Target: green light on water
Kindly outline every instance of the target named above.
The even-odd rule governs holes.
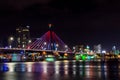
[[[49,57],[44,60],[49,61],[55,61],[55,59],[51,57],[49,59]]]
[[[61,55],[60,57],[59,55],[59,59],[62,59]]]
[[[91,56],[91,58],[94,58],[94,56]]]
[[[65,59],[67,59],[67,57],[65,56],[62,57]]]
[[[82,60],[86,60],[87,59],[87,55],[86,54],[82,54],[81,57]]]
[[[90,60],[94,58],[94,56],[87,56],[87,59]]]
[[[77,55],[75,56],[76,60],[79,60],[81,58]]]

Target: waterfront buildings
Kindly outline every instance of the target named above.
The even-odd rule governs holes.
[[[19,48],[26,48],[26,47],[30,42],[31,44],[30,33],[29,27],[30,28],[29,26],[23,27],[19,26],[21,27],[16,28],[16,44],[18,45],[15,45]]]

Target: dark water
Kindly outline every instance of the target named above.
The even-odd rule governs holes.
[[[120,63],[115,61],[108,62],[92,61],[84,61],[86,62],[80,61],[57,61],[55,62],[20,62],[4,63],[0,63],[0,80],[120,80]]]

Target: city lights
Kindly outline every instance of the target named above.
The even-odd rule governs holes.
[[[119,50],[116,46],[113,46],[111,49],[111,51],[105,50],[103,49],[101,44],[96,45],[93,47],[92,47],[89,45],[75,45],[71,48],[74,48],[71,50],[68,45],[63,42],[52,29],[49,29],[49,31],[45,33],[42,37],[38,38],[35,38],[33,41],[30,37],[29,26],[25,27],[20,27],[16,28],[16,30],[17,36],[10,36],[8,39],[8,45],[9,47],[7,48],[3,48],[7,50],[7,49],[14,50],[20,50],[20,51],[24,49],[24,52],[26,55],[25,54],[24,57],[27,59],[25,60],[29,59],[34,60],[32,61],[38,60],[39,62],[38,57],[41,57],[42,60],[49,61],[55,61],[57,58],[58,60],[61,59],[66,60],[70,58],[70,60],[74,60],[74,59],[78,61],[81,60],[83,61],[88,60],[93,60],[105,58],[105,59],[116,58],[120,58],[119,55],[120,51]],[[19,52],[15,51],[13,52],[17,52],[17,54],[20,54],[22,55],[20,56],[24,56]],[[13,56],[12,58],[17,59],[17,58],[15,55],[14,57],[15,53]],[[49,24],[49,27],[53,26],[51,25],[53,24]],[[40,54],[38,56],[38,53],[42,53]],[[30,53],[32,53],[31,57],[30,54]],[[51,55],[50,57],[47,55]],[[52,56],[54,57],[51,57]]]
[[[119,13],[120,5],[120,0],[0,0],[0,40],[0,80],[120,80],[120,23],[120,11]]]
[[[8,40],[9,48],[12,48],[13,44],[14,38],[13,36],[10,36]]]
[[[28,43],[31,43],[33,41],[29,40]]]

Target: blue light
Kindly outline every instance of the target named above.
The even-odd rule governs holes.
[[[24,51],[20,51],[21,54],[24,54]]]
[[[1,64],[0,71],[3,71],[4,72],[9,70],[8,66],[6,65],[8,64],[3,64],[2,66]]]

